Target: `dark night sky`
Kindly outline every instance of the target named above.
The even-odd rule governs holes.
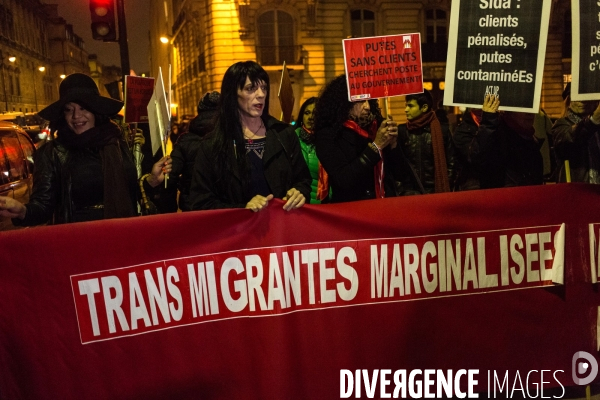
[[[58,4],[58,14],[65,19],[68,23],[73,25],[75,34],[83,38],[86,50],[91,54],[97,54],[100,62],[105,65],[121,65],[119,43],[106,43],[92,39],[91,30],[91,20],[88,0],[41,0],[49,4]],[[149,27],[149,0],[123,0],[125,7],[129,52],[130,66],[138,75],[144,72],[149,72],[149,63],[148,59],[149,49],[148,31]]]

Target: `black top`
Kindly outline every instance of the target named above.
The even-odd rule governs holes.
[[[264,168],[262,159],[266,143],[266,138],[251,140],[245,140],[246,155],[247,153],[251,169],[251,191],[258,195],[267,196],[271,193],[264,172]]]
[[[33,192],[27,205],[26,219],[22,220],[17,218],[13,219],[14,226],[30,226],[42,224],[48,222],[56,224],[103,219],[103,209],[95,207],[103,205],[104,194],[102,166],[98,148],[68,148],[61,144],[59,140],[53,140],[43,145],[34,155],[35,164]],[[127,179],[132,206],[136,208],[136,201],[139,188],[137,182],[137,171],[131,153],[125,142],[120,140],[120,148],[123,161],[123,172]]]
[[[299,140],[292,127],[277,120],[270,116],[265,123],[267,130],[262,161],[264,176],[270,190],[267,194],[272,194],[277,198],[284,198],[289,189],[294,188],[299,190],[309,201],[311,177],[301,152]],[[244,208],[249,200],[257,194],[245,190],[243,178],[238,171],[228,171],[221,173],[216,167],[216,154],[214,136],[207,138],[201,142],[195,164],[190,193],[190,200],[193,210],[229,208]],[[234,149],[230,150],[232,157]]]
[[[317,156],[329,176],[329,181],[332,192],[331,202],[341,202],[363,200],[376,198],[374,174],[374,169],[381,159],[380,154],[369,146],[371,140],[361,136],[352,129],[342,126],[337,131],[332,126],[315,132]],[[385,173],[384,178],[385,197],[391,197],[396,196],[395,177],[399,175],[399,156],[388,146],[383,151]]]

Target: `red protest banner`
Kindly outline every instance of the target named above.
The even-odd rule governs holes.
[[[345,67],[349,93],[349,100],[354,101],[403,95],[423,92],[420,37],[419,33],[349,39],[343,40]]]
[[[269,316],[294,312],[398,301],[409,301],[547,286],[563,283],[564,243],[564,227],[550,226],[420,237],[359,240],[256,248],[195,256],[70,276],[82,344],[207,322],[235,318]],[[121,299],[135,299],[132,303]]]
[[[489,390],[498,371],[500,384],[508,372],[509,387],[523,388],[572,386],[572,356],[581,351],[596,355],[596,325],[600,295],[590,279],[589,223],[598,235],[599,209],[571,206],[594,203],[600,194],[599,185],[567,184],[415,196],[326,205],[308,205],[287,213],[281,200],[274,199],[265,210],[255,214],[245,209],[204,211],[42,227],[0,233],[0,398],[12,399],[178,398],[253,399],[340,399],[340,370],[439,370],[479,369],[477,392]],[[31,252],[31,244],[44,240],[47,245],[43,252]],[[564,259],[564,274],[558,271]],[[555,283],[560,274],[565,283]]]
[[[133,123],[148,122],[148,117],[147,106],[153,93],[154,87],[154,78],[150,78],[133,76],[126,75],[125,78],[125,110],[124,123]]]

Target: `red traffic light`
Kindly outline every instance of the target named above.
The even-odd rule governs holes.
[[[114,0],[90,0],[91,24],[93,39],[107,41],[116,41],[116,28],[114,8]]]

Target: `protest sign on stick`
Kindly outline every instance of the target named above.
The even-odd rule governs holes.
[[[600,3],[598,0],[572,0],[572,72],[571,99],[576,100],[596,100],[600,99]]]
[[[289,123],[291,122],[294,103],[295,101],[292,84],[290,79],[289,72],[284,61],[282,74],[279,87],[278,96],[280,103],[282,112],[282,116],[281,120],[284,122]]]
[[[411,33],[407,34],[359,38],[343,40],[344,58],[346,77],[349,90],[349,101],[357,101],[410,94],[423,92],[420,37],[420,33]]]
[[[500,95],[501,109],[526,112],[538,112],[540,100],[551,0],[530,0],[526,2],[505,0],[453,0],[452,4],[444,99],[444,105],[472,107],[481,107],[485,94]]]
[[[154,78],[150,78],[133,76],[125,76],[125,110],[124,123],[143,123],[148,122],[148,116],[147,107],[153,94],[154,86]]]
[[[163,155],[165,155],[165,143],[170,122],[169,108],[162,78],[162,73],[159,67],[159,73],[154,88],[154,92],[147,106],[149,127],[153,153],[154,155],[159,148],[163,148]]]

